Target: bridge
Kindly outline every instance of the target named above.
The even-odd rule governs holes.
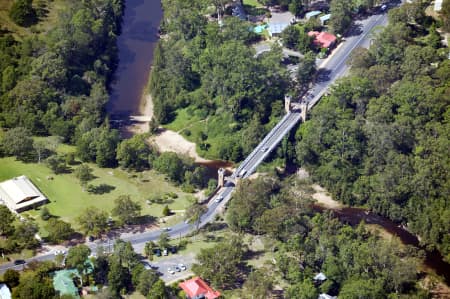
[[[319,78],[304,97],[297,102],[292,102],[290,98],[285,98],[285,108],[287,112],[279,122],[265,137],[261,142],[228,178],[224,178],[224,172],[219,172],[220,189],[215,196],[211,199],[206,212],[201,218],[199,227],[201,227],[214,220],[215,216],[223,209],[226,203],[230,200],[232,192],[240,179],[248,178],[279,143],[300,120],[305,120],[307,111],[320,101],[320,98],[326,93],[328,89],[338,78],[343,76],[348,69],[346,63],[351,52],[357,47],[369,47],[371,40],[371,34],[376,27],[387,25],[387,18],[386,14],[372,16],[365,20],[356,22],[359,27],[361,32],[357,35],[348,37],[334,52],[332,56],[322,62],[318,69]],[[136,251],[143,252],[145,242],[157,240],[163,230],[156,230],[123,237],[122,239],[131,243]],[[189,224],[181,222],[166,230],[170,237],[175,238],[187,235],[192,232],[194,228]],[[45,254],[28,259],[27,262],[34,260],[38,261],[51,260],[55,257],[53,253],[49,254]],[[20,269],[20,266],[9,263],[0,266],[0,273],[10,268]],[[100,245],[104,247],[106,243],[86,243],[94,253]],[[140,119],[137,116],[133,121],[144,121],[147,119]],[[217,200],[220,195],[223,199]]]

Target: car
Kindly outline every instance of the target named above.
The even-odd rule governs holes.
[[[161,256],[161,250],[158,248],[154,250],[155,255],[159,257]]]
[[[177,247],[176,246],[172,246],[171,248],[170,246],[170,251],[173,255],[174,254],[177,252]]]
[[[243,169],[239,172],[238,177],[243,177],[247,172],[247,170],[245,169]]]
[[[217,203],[222,201],[223,199],[223,197],[224,196],[220,195],[215,199],[215,203],[216,201]]]
[[[166,231],[171,231],[171,227],[167,227],[163,229]]]
[[[169,274],[170,274],[174,275],[175,273],[175,272],[172,268],[168,268],[167,270]]]
[[[163,256],[167,256],[168,254],[168,250],[166,249],[164,249],[162,253]]]
[[[55,250],[54,253],[55,257],[57,255],[64,255],[67,253],[63,250]]]
[[[188,268],[183,264],[179,264],[178,267],[183,271],[184,271]]]
[[[21,265],[26,263],[26,261],[22,259],[18,259],[13,261],[14,265]]]
[[[174,267],[174,268],[176,272],[181,272],[181,269],[177,266]]]
[[[384,3],[381,7],[381,10],[384,11],[387,9],[387,5],[385,4]]]
[[[261,152],[265,152],[269,149],[267,148],[269,147],[265,146],[261,148]]]

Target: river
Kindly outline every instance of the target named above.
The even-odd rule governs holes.
[[[160,0],[127,0],[125,10],[122,26],[122,33],[118,38],[119,60],[119,64],[116,72],[116,76],[112,86],[112,92],[107,107],[108,112],[112,115],[119,115],[126,118],[132,115],[142,115],[145,102],[143,99],[149,77],[153,56],[153,52],[158,40],[158,28],[163,15]]]

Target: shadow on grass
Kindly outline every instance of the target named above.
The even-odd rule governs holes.
[[[117,189],[115,188],[117,187],[106,184],[101,184],[96,186],[94,185],[88,185],[87,187],[87,191],[90,193],[98,195],[109,193],[114,190]]]

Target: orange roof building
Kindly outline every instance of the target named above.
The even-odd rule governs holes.
[[[315,37],[314,43],[319,46],[323,48],[328,48],[332,47],[335,43],[337,39],[336,36],[330,33],[326,32],[320,32],[320,33],[316,31],[311,31],[307,33],[309,34],[307,35]]]
[[[199,277],[195,277],[193,278],[180,283],[179,285],[186,293],[189,299],[195,299],[200,298],[213,299],[217,298],[221,295],[219,291],[214,291],[207,283],[200,278]]]

